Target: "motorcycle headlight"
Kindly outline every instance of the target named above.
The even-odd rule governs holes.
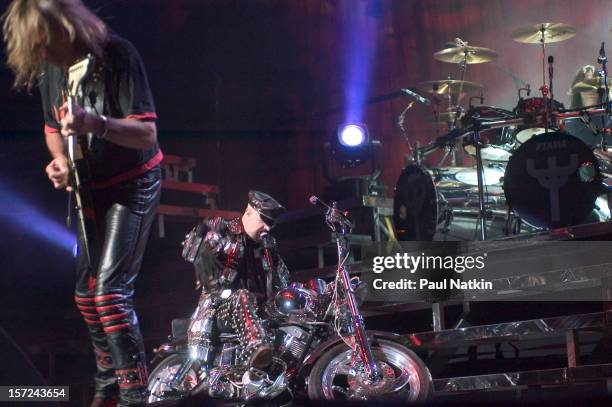
[[[313,315],[315,308],[315,294],[307,290],[293,287],[289,287],[278,292],[275,297],[273,303],[274,311],[285,316],[293,315],[302,316]]]

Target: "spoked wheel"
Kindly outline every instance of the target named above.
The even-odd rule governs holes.
[[[172,399],[176,399],[186,397],[190,392],[198,383],[198,377],[196,369],[193,366],[188,370],[180,384],[174,388],[169,385],[171,381],[178,370],[187,359],[189,355],[175,354],[166,358],[159,363],[149,376],[149,382],[148,386],[149,394],[147,402],[152,403]]]
[[[314,364],[308,380],[308,395],[310,399],[343,400],[372,400],[419,401],[427,399],[430,393],[431,377],[428,369],[416,354],[404,346],[391,341],[379,339],[371,342],[371,350],[382,376],[379,380],[373,382],[369,381],[365,374],[354,367],[353,352],[343,342],[332,348]]]

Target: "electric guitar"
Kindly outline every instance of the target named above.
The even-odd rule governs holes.
[[[72,135],[67,137],[67,144],[70,172],[70,184],[72,185],[76,203],[76,207],[78,219],[78,226],[81,233],[84,253],[88,263],[91,267],[92,262],[89,244],[89,238],[86,229],[84,210],[84,204],[90,204],[91,200],[82,183],[83,179],[82,174],[86,170],[87,164],[84,159],[85,153],[89,145],[88,135]],[[91,73],[93,69],[94,61],[93,55],[88,55],[68,68],[66,87],[66,91],[68,106],[68,112],[72,115],[74,106],[82,104],[83,99],[83,82]],[[67,222],[70,226],[71,208],[71,195],[70,193],[68,204],[68,215]]]

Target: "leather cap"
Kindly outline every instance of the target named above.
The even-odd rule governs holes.
[[[248,194],[248,202],[259,214],[266,225],[273,227],[278,217],[282,214],[286,212],[285,208],[273,198],[269,195],[259,191],[251,190]]]

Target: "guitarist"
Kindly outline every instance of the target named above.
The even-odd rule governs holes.
[[[78,0],[13,0],[3,17],[3,30],[9,66],[15,74],[15,87],[30,89],[37,84],[40,90],[45,120],[44,130],[46,142],[52,158],[45,170],[55,189],[73,190],[65,140],[69,136],[79,136],[84,158],[78,168],[87,169],[88,175],[78,171],[81,182],[80,193],[90,199],[84,199],[85,235],[79,233],[80,249],[77,264],[75,300],[90,333],[97,364],[95,395],[91,406],[128,405],[144,405],[147,381],[146,362],[142,337],[133,307],[134,283],[138,275],[151,225],[159,199],[161,185],[159,164],[163,157],[157,141],[155,108],[142,61],[131,43],[111,33],[105,24]],[[73,104],[70,110],[66,99],[67,69],[87,55],[94,55],[93,69],[82,84],[81,105]],[[84,255],[83,245],[88,243],[90,257]]]

